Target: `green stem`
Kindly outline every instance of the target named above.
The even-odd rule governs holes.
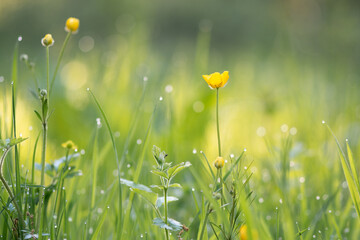
[[[45,185],[44,187],[45,179],[45,160],[46,156],[47,136],[47,123],[45,122],[43,122],[43,144],[42,148],[41,165],[41,183],[39,199],[38,216],[41,219],[38,222],[37,226],[39,234],[39,239],[42,239],[43,216],[42,207],[44,199],[44,191]]]
[[[218,111],[219,105],[219,88],[217,88],[217,92],[216,105],[216,113],[217,129],[218,144],[218,148],[219,156],[221,156],[221,144],[220,137],[219,122],[219,115]]]
[[[167,196],[167,188],[165,188],[164,191],[164,203],[165,215],[165,219],[164,221],[167,226],[168,222],[168,211]],[[168,229],[165,229],[165,231],[166,239],[169,240],[169,234]]]
[[[50,73],[50,68],[49,64],[50,60],[48,59],[50,59],[49,54],[49,47],[46,47],[46,57],[47,61],[46,59],[47,64],[46,62],[47,66],[47,87],[48,101],[48,105],[50,101],[50,96],[49,92],[50,88],[49,81],[50,75],[49,71]]]
[[[51,90],[52,92],[53,85],[56,78],[57,73],[63,56],[64,51],[69,40],[72,33],[70,32],[69,32],[66,37],[63,44],[61,49],[59,55],[57,62],[57,64],[52,78],[49,91],[48,92],[49,97],[50,95]]]
[[[221,156],[221,144],[220,137],[219,120],[219,88],[217,88],[216,106],[216,112],[217,130],[218,144],[218,148],[219,156]],[[221,199],[221,205],[223,205],[223,184],[222,169],[218,169],[220,177]],[[217,182],[217,179],[216,180]]]
[[[206,225],[207,225],[207,220],[210,213],[209,208],[210,204],[208,203],[207,211],[205,217],[202,227],[200,237],[199,239],[202,240]]]

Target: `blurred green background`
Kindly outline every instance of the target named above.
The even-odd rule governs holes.
[[[162,1],[158,0],[96,1],[35,1],[2,0],[0,4],[0,74],[5,80],[0,86],[6,95],[10,96],[11,67],[13,47],[18,36],[23,36],[19,53],[26,53],[36,64],[37,76],[45,88],[45,50],[39,42],[46,33],[53,33],[55,44],[50,50],[52,72],[64,37],[64,22],[71,15],[80,19],[80,31],[72,36],[58,75],[52,102],[55,111],[49,123],[50,144],[49,159],[60,157],[64,152],[58,146],[70,138],[82,149],[86,148],[96,126],[96,118],[101,117],[85,88],[91,88],[104,108],[117,139],[118,147],[122,150],[142,94],[145,75],[148,79],[144,102],[141,106],[134,135],[131,139],[126,160],[129,168],[120,173],[130,179],[137,162],[155,102],[162,96],[164,100],[159,103],[152,125],[140,182],[151,180],[149,171],[154,163],[151,157],[151,147],[154,143],[167,151],[172,162],[191,161],[195,168],[201,165],[200,160],[193,152],[203,150],[211,160],[216,158],[215,91],[210,90],[200,75],[227,70],[231,73],[228,85],[220,91],[220,127],[224,153],[239,155],[246,147],[248,161],[254,160],[253,186],[257,196],[266,199],[264,204],[256,202],[266,218],[279,203],[279,197],[273,187],[272,168],[276,173],[280,159],[277,154],[269,154],[269,149],[281,153],[281,140],[290,135],[294,146],[290,153],[291,178],[294,192],[292,205],[304,198],[311,199],[301,214],[304,224],[309,223],[319,208],[314,197],[332,194],[344,180],[334,141],[320,122],[324,119],[333,129],[341,141],[348,137],[355,156],[359,156],[360,110],[360,64],[360,3],[356,1],[315,1],[311,0],[269,1]],[[32,144],[40,128],[32,111],[40,106],[28,91],[35,86],[24,65],[20,63],[19,78],[18,113],[21,119],[18,126],[23,136],[29,136]],[[106,187],[113,178],[111,169],[115,169],[112,152],[107,150],[100,170],[99,189]],[[339,212],[350,201],[345,187],[331,207]],[[189,171],[181,179],[189,184],[182,195],[188,202],[192,201],[188,191],[195,185]],[[9,108],[9,98],[1,97],[2,119],[10,120],[10,114],[4,115]],[[351,216],[338,214],[344,222],[342,230],[354,223]],[[179,201],[179,216],[187,220],[191,215]],[[104,127],[100,135],[105,146],[109,140]],[[85,176],[90,171],[86,163],[81,163]],[[351,231],[352,236],[356,238],[360,231]],[[4,123],[1,130],[6,134]]]

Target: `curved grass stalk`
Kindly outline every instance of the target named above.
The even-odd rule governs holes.
[[[66,37],[64,41],[61,49],[59,55],[53,76],[49,86],[48,93],[48,94],[50,98],[50,93],[52,90],[54,82],[56,78],[57,73],[62,59],[64,51],[67,45],[71,35],[71,32],[69,32]]]
[[[90,89],[87,89],[97,106],[105,122],[111,139],[116,161],[118,173],[120,174],[120,166],[118,154],[116,146],[115,139],[112,132],[110,125],[106,116],[105,113],[101,107],[100,103],[97,100],[95,96]],[[118,177],[119,191],[119,220],[116,228],[119,232],[118,235],[121,236],[122,232],[122,213],[123,209],[122,202],[122,190],[121,186],[120,177]]]
[[[12,192],[5,179],[3,176],[3,165],[5,158],[7,154],[10,150],[12,148],[7,148],[4,152],[0,160],[0,179],[9,195],[12,202],[13,202],[16,209],[17,210],[20,223],[20,233],[24,228],[25,224],[20,206],[18,204],[13,193]]]

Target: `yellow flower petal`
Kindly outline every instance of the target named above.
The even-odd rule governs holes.
[[[225,86],[229,78],[229,72],[228,71],[224,71],[221,75],[222,79],[222,86],[221,87]]]
[[[208,75],[202,75],[203,78],[207,83],[210,78],[210,76]]]
[[[206,81],[210,88],[214,89],[215,88],[219,88],[225,86],[229,78],[229,73],[228,71],[224,71],[221,75],[219,72],[215,72],[209,75],[202,75],[203,79]]]
[[[221,79],[221,74],[218,72],[216,72],[210,75],[209,84],[212,88],[217,88],[221,87],[222,77]]]

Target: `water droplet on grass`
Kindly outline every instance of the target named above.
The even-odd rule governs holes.
[[[173,89],[172,85],[168,85],[165,87],[165,91],[168,93],[170,93],[174,90]]]
[[[194,154],[198,153],[196,152],[198,151],[194,148],[192,152]]]
[[[20,43],[23,39],[21,35],[19,37],[18,35],[18,40]]]
[[[297,129],[294,127],[292,127],[289,131],[290,134],[292,135],[296,135],[297,133]]]
[[[284,133],[286,133],[288,130],[288,125],[287,124],[283,124],[280,128],[280,130]]]
[[[264,137],[266,135],[266,131],[265,127],[261,126],[257,128],[256,133],[259,137]]]
[[[300,177],[299,180],[300,183],[304,183],[305,181],[305,177]]]

